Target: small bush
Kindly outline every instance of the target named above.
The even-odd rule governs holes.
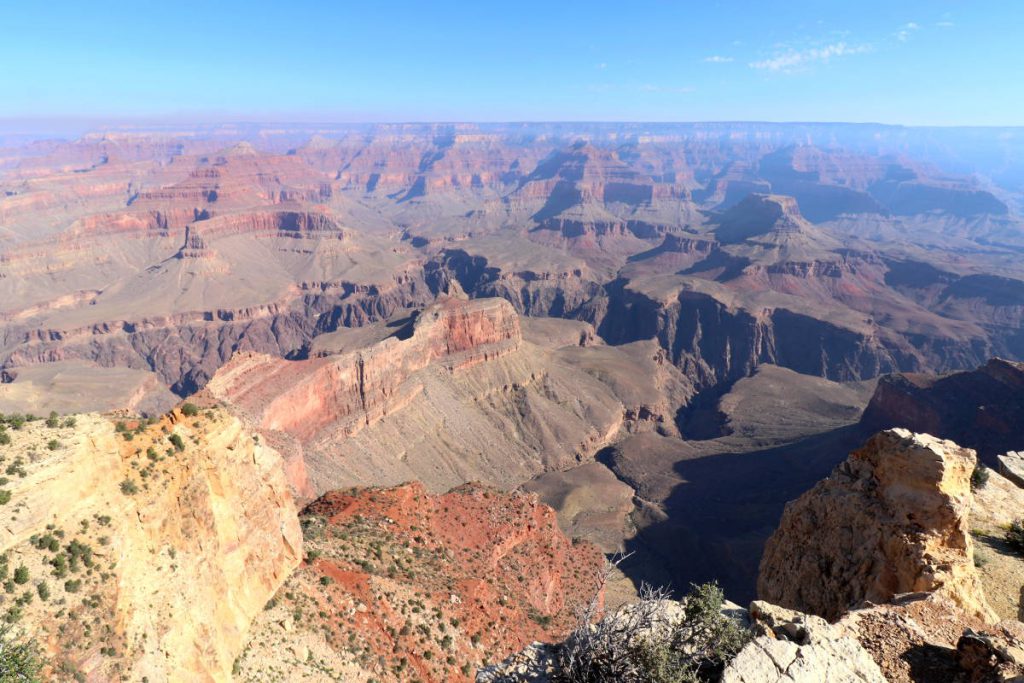
[[[984,488],[989,479],[989,470],[983,465],[978,464],[974,469],[971,476],[970,483],[972,491],[975,491]]]
[[[52,451],[56,451],[62,446],[61,442],[55,439],[48,440],[47,446],[48,450]]]
[[[41,672],[43,665],[37,645],[33,641],[16,638],[13,634],[8,624],[2,624],[0,628],[0,676],[0,680],[7,681],[22,681],[28,683],[36,683],[41,680]]]
[[[0,428],[0,445],[9,445],[11,442],[11,436],[7,433],[5,429]]]
[[[69,417],[64,420],[63,426],[66,428],[75,428],[77,425],[77,421],[75,417]]]
[[[10,502],[12,496],[12,492],[10,490],[0,489],[0,505],[5,505]]]
[[[183,440],[180,435],[176,433],[172,433],[168,438],[170,442],[174,447],[177,452],[183,452],[185,449],[185,445]]]
[[[667,619],[664,609],[669,594],[666,590],[642,589],[639,602],[594,623],[595,610],[585,610],[577,627],[561,648],[555,679],[563,683],[599,683],[605,681],[620,681],[624,683],[692,683],[716,679],[727,663],[750,639],[749,633],[721,612],[724,600],[722,592],[715,583],[694,586],[683,605],[683,618],[677,621]]]
[[[41,600],[45,601],[49,599],[50,595],[50,590],[48,586],[44,580],[37,585],[37,591],[39,596]]]
[[[121,492],[126,495],[133,495],[137,493],[139,489],[133,480],[129,479],[125,479],[125,480],[121,482],[120,487]]]
[[[189,417],[193,417],[199,414],[199,407],[192,403],[186,403],[182,405],[181,411],[184,416]]]
[[[28,568],[23,565],[19,565],[16,569],[14,575],[14,582],[20,585],[24,584],[28,582],[30,577]]]
[[[60,422],[59,417],[56,411],[51,411],[45,423],[48,428],[54,428],[58,427]]]
[[[1020,555],[1024,556],[1024,519],[1019,519],[1012,522],[1006,532],[1005,539],[1010,548]]]

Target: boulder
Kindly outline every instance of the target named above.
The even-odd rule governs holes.
[[[750,606],[749,615],[757,637],[745,646],[729,664],[722,675],[722,683],[818,683],[822,681],[833,683],[885,683],[886,679],[869,653],[850,635],[819,617],[786,609],[761,601],[756,601]]]
[[[999,473],[1020,487],[1024,488],[1024,451],[1011,451],[1003,455],[997,456],[999,467],[998,469]]]
[[[967,613],[990,623],[998,619],[987,603],[973,560],[973,548],[967,521],[972,499],[970,477],[976,463],[975,452],[952,443],[899,428],[880,432],[835,469],[831,475],[795,501],[788,503],[778,529],[766,544],[758,580],[758,595],[765,600],[834,620],[853,607],[865,602],[883,603],[902,593],[940,591]]]

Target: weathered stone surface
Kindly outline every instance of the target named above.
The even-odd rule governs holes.
[[[1024,452],[1011,451],[1003,455],[997,457],[999,464],[999,473],[1020,487],[1024,488]]]
[[[307,507],[301,517],[306,536],[307,561],[286,581],[272,607],[258,616],[236,668],[238,683],[267,681],[266,670],[279,666],[286,680],[399,681],[407,677],[395,673],[402,670],[425,683],[466,683],[482,663],[498,660],[534,642],[561,639],[574,627],[580,608],[599,596],[604,556],[591,544],[571,540],[559,529],[554,512],[531,494],[503,492],[471,483],[444,494],[432,495],[418,482],[391,488],[364,488],[329,492]],[[291,618],[299,610],[306,618]]]
[[[756,601],[750,607],[749,614],[754,630],[761,633],[738,653],[722,674],[722,683],[818,683],[822,681],[833,683],[885,683],[885,679],[875,662],[854,638],[819,617],[781,608],[761,601]]]
[[[861,602],[885,603],[900,593],[940,591],[968,613],[992,622],[997,619],[985,600],[973,559],[973,546],[968,531],[968,514],[971,502],[970,476],[976,463],[974,452],[947,441],[895,428],[876,435],[810,491],[788,505],[779,526],[766,545],[758,581],[758,594],[764,599],[834,620]]]
[[[1024,682],[1024,626],[1017,622],[1012,625],[1003,626],[993,634],[976,632],[970,629],[966,630],[957,643],[957,656],[960,666],[969,673],[971,683]]]
[[[16,432],[3,454],[25,463],[26,476],[10,483],[12,515],[0,530],[0,550],[29,570],[32,580],[47,581],[54,597],[27,604],[20,623],[44,645],[51,662],[64,662],[91,681],[115,680],[126,674],[133,680],[227,681],[250,623],[300,560],[303,544],[296,511],[276,451],[258,442],[239,420],[217,408],[208,413],[187,419],[177,412],[124,438],[110,421],[97,415],[78,415],[77,426],[43,427],[41,421]],[[87,572],[79,568],[55,579],[54,550],[31,539],[56,536],[61,550],[75,543],[91,548]],[[185,451],[176,453],[167,434],[180,436]],[[54,450],[45,446],[50,438],[58,443]]]

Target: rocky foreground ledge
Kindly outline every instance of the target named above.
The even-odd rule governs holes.
[[[778,529],[767,544],[757,588],[762,598],[744,611],[725,604],[721,613],[746,631],[748,642],[719,671],[702,671],[699,680],[717,680],[727,683],[885,683],[987,683],[1024,681],[1024,624],[1016,620],[1002,620],[989,607],[975,562],[969,523],[973,500],[970,478],[976,464],[975,451],[926,435],[895,429],[877,434],[818,485],[788,505]],[[571,640],[558,644],[535,644],[508,659],[478,672],[477,683],[554,683],[567,680],[563,662]],[[621,651],[631,653],[635,643],[659,637],[654,629],[623,637]],[[667,615],[677,614],[690,597],[679,603],[667,601],[663,608]],[[662,680],[643,675],[626,681]]]

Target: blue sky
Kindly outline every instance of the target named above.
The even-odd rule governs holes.
[[[407,121],[605,120],[674,121],[722,120],[851,121],[935,125],[1024,125],[1024,1],[893,0],[789,2],[534,2],[364,2],[296,0],[276,3],[252,1],[8,2],[0,14],[0,119]]]

